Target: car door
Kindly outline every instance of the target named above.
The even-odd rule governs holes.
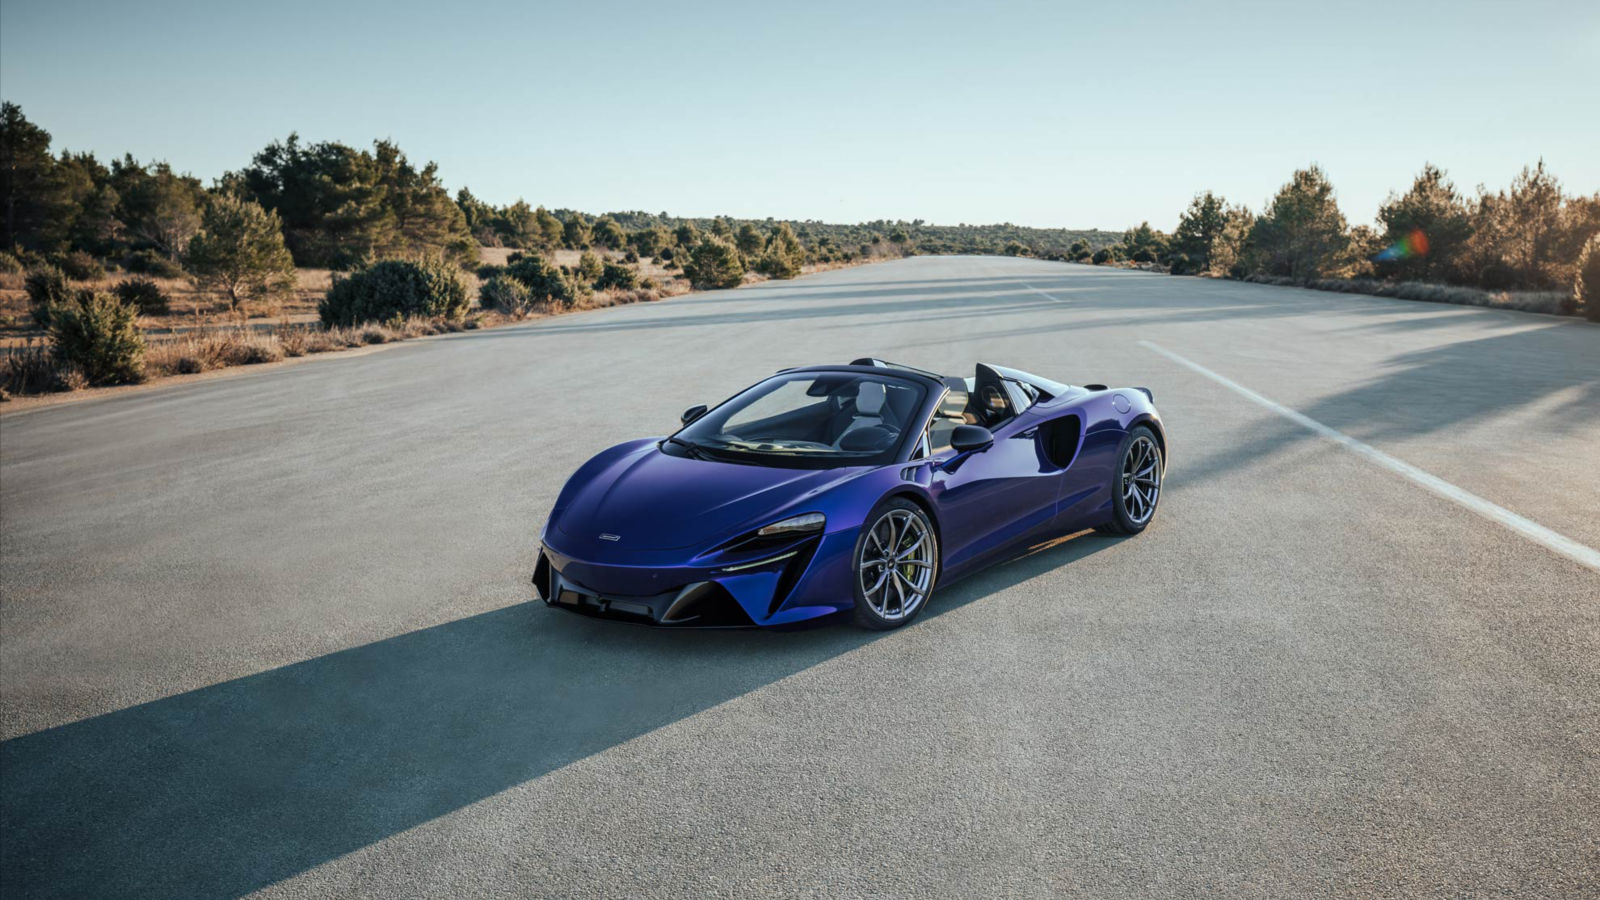
[[[944,570],[955,571],[1003,547],[1055,518],[1059,488],[1059,472],[1042,453],[1037,420],[1024,414],[994,429],[994,442],[988,448],[957,455],[949,451],[934,469],[929,490],[938,506],[943,542]]]

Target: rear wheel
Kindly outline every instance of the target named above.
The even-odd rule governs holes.
[[[1118,461],[1111,485],[1114,511],[1113,521],[1096,529],[1105,534],[1130,535],[1142,532],[1152,520],[1159,502],[1164,465],[1159,444],[1150,428],[1136,425],[1125,437],[1119,450]]]
[[[852,561],[855,600],[854,619],[862,627],[879,630],[900,627],[915,618],[926,605],[937,578],[939,561],[937,538],[931,522],[920,506],[898,496],[881,503],[869,516],[859,535]]]

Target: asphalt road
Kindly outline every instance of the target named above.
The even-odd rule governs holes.
[[[1600,547],[1600,327],[1538,316],[997,258],[922,258],[396,346],[381,352],[0,417],[0,892],[7,896],[891,896],[1596,896],[1600,867],[1600,573],[1174,360],[1174,355],[1588,549]],[[1136,539],[1078,536],[943,589],[915,626],[879,636],[837,626],[786,633],[664,632],[581,619],[528,603],[535,534],[566,474],[610,443],[669,430],[685,406],[714,401],[784,365],[848,360],[862,354],[958,373],[989,360],[1067,381],[1149,385],[1171,430],[1172,466],[1156,524]]]

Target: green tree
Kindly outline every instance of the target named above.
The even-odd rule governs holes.
[[[1212,249],[1208,267],[1211,272],[1237,278],[1244,276],[1249,247],[1249,236],[1254,226],[1255,218],[1247,207],[1240,205],[1229,208],[1225,215],[1223,227]]]
[[[110,181],[117,198],[116,216],[128,235],[155,248],[169,258],[175,258],[183,252],[188,242],[199,230],[207,196],[198,178],[174,173],[168,163],[161,162],[145,167],[129,155],[112,163]]]
[[[604,215],[594,221],[591,231],[593,243],[605,247],[613,249],[621,249],[626,243],[626,234],[616,220],[610,216]]]
[[[6,102],[0,105],[0,246],[8,248],[18,246],[32,250],[54,249],[45,234],[51,224],[63,215],[66,202],[56,175],[56,162],[49,149],[51,137],[48,132],[27,120],[18,104]]]
[[[601,259],[594,252],[584,251],[580,256],[576,272],[578,277],[586,283],[592,284],[599,278],[603,270]]]
[[[576,304],[583,293],[575,281],[546,260],[538,256],[525,256],[507,266],[506,274],[528,287],[532,303],[570,306]]]
[[[772,232],[768,239],[766,248],[759,261],[758,270],[773,278],[780,279],[792,278],[800,274],[805,260],[805,251],[799,239],[787,223],[780,223]]]
[[[1408,191],[1402,195],[1391,194],[1378,213],[1378,220],[1383,229],[1379,239],[1384,248],[1377,256],[1378,273],[1409,280],[1442,280],[1455,273],[1472,232],[1471,209],[1438,167],[1426,163]]]
[[[649,257],[657,257],[671,240],[671,235],[663,227],[655,226],[640,229],[633,232],[629,239],[631,244],[640,256]]]
[[[747,260],[755,260],[762,250],[766,241],[753,223],[747,222],[740,226],[735,236],[735,245]]]
[[[288,295],[293,289],[295,281],[294,261],[286,246],[279,217],[251,201],[224,194],[213,198],[203,214],[200,232],[189,241],[185,256],[185,265],[199,286],[227,298],[231,310],[240,311],[248,304],[268,297]]]
[[[678,246],[687,250],[694,248],[699,243],[699,235],[698,231],[692,222],[683,222],[674,231],[675,241]]]
[[[1224,199],[1210,191],[1195,196],[1186,211],[1181,215],[1172,240],[1172,250],[1188,257],[1186,268],[1204,272],[1210,268],[1217,242],[1221,237],[1227,221],[1227,207]]]
[[[540,205],[534,212],[539,245],[547,249],[553,249],[561,245],[564,235],[564,226],[560,219]]]
[[[1347,223],[1335,200],[1331,184],[1320,167],[1313,165],[1305,169],[1296,171],[1289,182],[1282,187],[1262,215],[1255,222],[1249,236],[1253,269],[1272,275],[1304,280],[1329,276],[1346,263],[1349,240]]]
[[[1579,257],[1577,276],[1574,284],[1573,311],[1581,313],[1591,322],[1600,322],[1600,233],[1587,239]]]
[[[742,282],[745,270],[737,248],[727,241],[707,237],[695,246],[683,268],[693,287],[697,289],[715,289],[736,287]]]
[[[1140,262],[1151,262],[1165,254],[1167,247],[1167,240],[1166,236],[1150,227],[1146,220],[1139,226],[1124,233],[1121,248],[1124,257]]]
[[[286,244],[300,265],[346,268],[384,257],[436,255],[468,263],[476,257],[476,246],[461,208],[439,182],[436,164],[414,168],[395,144],[378,140],[370,153],[334,142],[303,145],[293,133],[285,142],[275,142],[256,155],[251,166],[224,178],[224,186],[242,193],[281,218]]]
[[[583,214],[576,212],[569,212],[563,224],[563,244],[570,249],[583,249],[589,246],[591,239],[590,227]]]

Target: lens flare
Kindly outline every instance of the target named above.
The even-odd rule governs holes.
[[[1381,252],[1374,257],[1375,261],[1386,262],[1395,261],[1425,256],[1429,250],[1429,243],[1427,235],[1420,229],[1415,229]]]

